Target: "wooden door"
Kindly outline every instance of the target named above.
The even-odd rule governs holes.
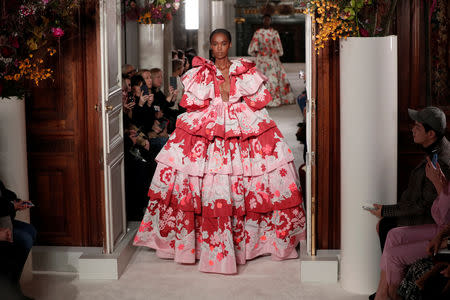
[[[103,137],[103,152],[105,211],[105,230],[106,242],[105,249],[106,253],[112,253],[118,243],[126,232],[125,192],[124,181],[124,159],[123,130],[121,82],[121,40],[121,1],[116,0],[112,1],[104,0],[100,2],[100,46],[101,68],[101,102],[97,109],[102,113]]]
[[[51,66],[54,72],[53,80],[49,80],[32,89],[31,94],[26,100],[27,120],[27,134],[30,198],[36,205],[31,211],[31,223],[38,229],[37,245],[75,246],[102,246],[104,222],[102,201],[103,185],[101,174],[100,155],[101,146],[99,136],[101,125],[98,113],[92,109],[98,100],[100,87],[98,83],[99,74],[98,53],[98,1],[80,1],[77,28],[67,32],[61,41]]]

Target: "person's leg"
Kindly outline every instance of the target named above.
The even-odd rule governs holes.
[[[390,230],[397,227],[397,218],[395,217],[383,217],[379,222],[378,228],[378,232],[380,241],[381,252],[383,253],[387,236]]]
[[[30,251],[35,241],[36,237],[36,231],[34,227],[30,224],[16,220],[13,220],[13,243],[17,249],[15,255],[17,259],[17,263],[19,264],[19,269],[20,271],[18,275],[18,279],[20,279],[21,274],[26,261]]]
[[[17,275],[22,271],[20,270],[14,254],[17,252],[17,247],[13,243],[1,241],[0,244],[0,299],[23,299],[23,295],[21,291],[20,285],[18,279],[20,276]]]
[[[430,239],[436,234],[438,230],[437,225],[433,224],[428,224],[426,225],[405,227],[401,227],[393,229],[388,234],[384,251],[381,258],[380,267],[385,273],[386,280],[388,287],[388,293],[389,297],[395,299],[397,296],[397,290],[400,283],[404,276],[404,270],[406,266],[416,261],[416,260],[427,256],[426,249]]]

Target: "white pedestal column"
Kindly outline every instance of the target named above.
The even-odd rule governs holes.
[[[209,36],[211,32],[211,16],[212,12],[211,7],[211,0],[199,0],[199,14],[200,18],[199,18],[198,41],[198,54],[200,57],[209,58]]]
[[[211,24],[212,30],[214,30],[218,28],[226,28],[226,11],[225,2],[222,0],[215,0],[211,1]]]
[[[370,205],[374,203],[391,204],[396,203],[397,164],[397,36],[371,38],[350,38],[341,41],[340,62],[340,81],[341,167],[341,284],[344,289],[354,293],[368,294],[376,291],[379,275],[380,248],[376,228],[378,219],[362,208],[363,205]]]
[[[0,178],[8,189],[14,191],[19,199],[30,200],[33,202],[33,198],[29,198],[27,157],[26,134],[25,100],[14,98],[9,99],[5,98],[0,98]],[[26,281],[30,280],[32,276],[31,271],[31,255],[30,255],[22,273],[22,281]],[[30,221],[29,209],[17,212],[16,219],[26,222]]]
[[[139,68],[148,68],[148,69],[157,67],[158,68],[164,69],[164,24],[153,24],[149,25],[145,24],[138,24],[139,48]]]

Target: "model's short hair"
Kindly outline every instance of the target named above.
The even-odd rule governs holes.
[[[210,35],[210,42],[211,42],[214,35],[217,34],[221,33],[225,35],[230,43],[231,43],[232,39],[231,34],[228,30],[221,28],[217,28],[219,29],[215,29]]]

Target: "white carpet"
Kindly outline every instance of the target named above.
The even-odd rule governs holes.
[[[170,260],[164,260],[157,258],[153,250],[139,248],[119,281],[109,280],[79,280],[75,275],[34,275],[33,280],[23,286],[24,293],[38,300],[72,300],[76,299],[97,300],[186,299],[247,299],[303,299],[358,300],[367,299],[367,295],[354,295],[345,291],[337,284],[305,284],[300,282],[300,259],[276,262],[267,257],[261,257],[250,261],[245,265],[239,267],[239,274],[231,276],[214,274],[207,274],[199,272],[196,265],[183,265],[177,264]],[[270,109],[269,113],[276,122],[293,152],[296,158],[296,168],[302,161],[302,147],[296,139],[295,134],[297,130],[296,124],[303,119],[297,104]]]

